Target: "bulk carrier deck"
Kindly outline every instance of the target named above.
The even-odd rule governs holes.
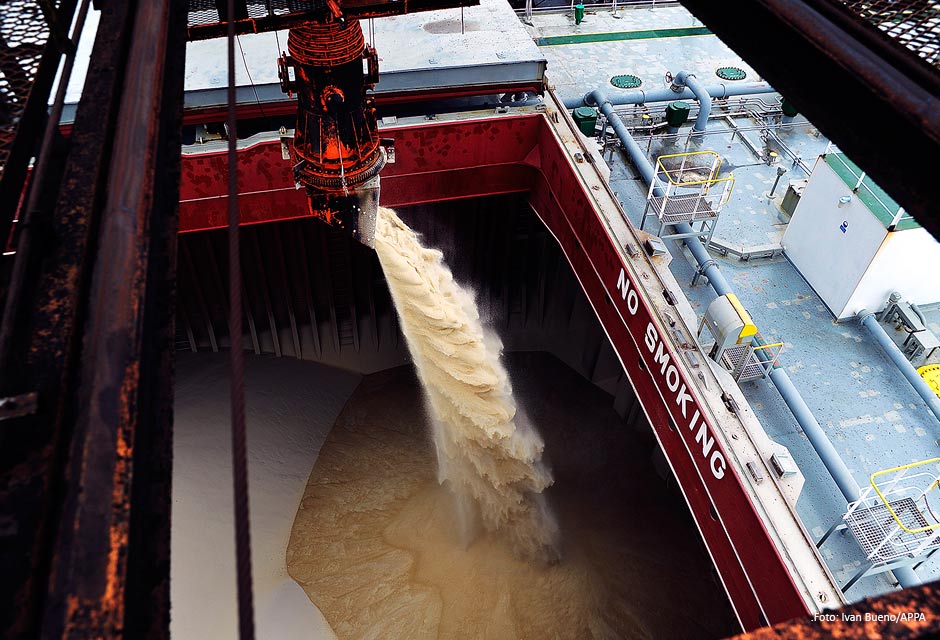
[[[831,145],[802,115],[779,127],[779,96],[773,94],[720,100],[700,144],[691,149],[714,150],[734,169],[735,190],[717,225],[708,248],[768,343],[784,342],[780,361],[860,486],[867,486],[873,472],[940,456],[940,423],[866,329],[851,317],[840,322],[787,256],[783,241],[790,215],[781,209],[786,182],[807,179]],[[683,30],[702,26],[681,7],[653,9],[631,9],[597,13],[574,30],[558,26],[565,14],[534,15],[531,29],[541,35],[551,81],[563,98],[580,96],[606,84],[618,73],[637,74],[654,89],[662,86],[662,75],[687,70],[708,83],[722,82],[714,72],[727,65],[745,70],[748,81],[761,78],[713,35],[686,35]],[[769,437],[788,448],[806,480],[795,506],[800,519],[816,541],[845,513],[846,501],[770,380],[761,379],[741,385],[748,404]],[[625,156],[615,147],[603,153],[611,168],[610,184],[630,221],[639,228],[649,190]],[[700,320],[715,292],[705,284],[691,285],[700,267],[680,242],[666,242],[672,259],[669,267]],[[850,535],[829,539],[820,551],[838,584],[846,584],[864,563],[864,555]],[[633,135],[653,163],[659,154],[688,150],[689,127],[680,130],[678,142],[666,142],[668,134],[649,135],[640,127]],[[780,159],[772,165],[755,156],[754,150],[765,148],[760,136],[775,115],[785,150],[771,142]],[[883,574],[862,579],[846,594],[850,601],[889,590],[896,583]],[[614,28],[630,33],[653,29],[675,29],[675,37],[635,39],[609,33]],[[627,122],[641,123],[643,113],[661,112],[665,104],[618,108]],[[921,305],[931,332],[940,333],[940,303]],[[918,575],[925,581],[937,580],[939,567],[935,561],[919,566]],[[940,353],[924,353],[911,360],[919,367],[940,364]],[[777,167],[788,170],[774,198],[766,197],[777,178]],[[911,278],[930,278],[934,258],[925,258],[925,272],[909,274]],[[901,347],[909,333],[886,327]],[[933,279],[934,298],[940,298],[940,285]],[[617,147],[616,137],[606,142]]]
[[[598,87],[612,96],[630,94],[613,86],[610,78],[624,74],[641,83],[634,91],[662,92],[682,70],[708,84],[731,87],[763,82],[756,72],[679,6],[597,10],[577,26],[566,11],[534,13],[525,28],[539,50],[519,42],[495,2],[465,10],[465,34],[457,33],[458,17],[397,18],[371,26],[374,41],[396,51],[399,40],[415,43],[410,56],[387,71],[389,91],[402,88],[398,73],[421,87],[457,87],[487,77],[479,67],[488,37],[507,76],[520,71],[518,92],[524,92],[544,55],[544,80],[552,92],[539,101],[531,91],[520,96],[526,105],[389,117],[381,124],[382,135],[395,136],[398,161],[383,172],[383,205],[397,207],[521,191],[564,250],[627,374],[613,393],[636,393],[664,452],[662,474],[682,489],[743,627],[750,628],[806,612],[815,612],[893,589],[891,574],[876,573],[853,583],[867,556],[852,535],[833,535],[818,551],[815,546],[847,510],[847,502],[797,421],[767,376],[739,384],[698,346],[699,324],[715,293],[681,240],[665,240],[666,254],[649,256],[644,244],[658,224],[643,220],[650,190],[602,114],[590,136],[582,136],[563,115]],[[868,486],[871,473],[940,456],[937,420],[858,321],[839,321],[787,258],[783,241],[789,215],[780,208],[789,183],[809,178],[819,156],[838,153],[804,116],[781,118],[780,96],[765,85],[751,93],[715,100],[705,132],[691,134],[698,111],[693,100],[687,124],[667,131],[662,124],[667,101],[638,100],[614,107],[652,164],[660,156],[713,150],[721,156],[721,177],[734,173],[734,190],[715,223],[708,247],[765,341],[784,347],[776,362],[788,375],[859,486]],[[208,228],[214,216],[205,190],[189,202],[184,178],[182,230]],[[940,333],[940,289],[933,304],[921,305],[929,331]],[[250,69],[257,91],[270,91],[270,68]],[[933,580],[940,568],[931,560],[917,566],[920,579]],[[718,68],[738,69],[745,78],[729,81],[715,76]],[[274,159],[281,145],[261,141],[256,145]],[[773,197],[767,196],[781,168],[787,170]],[[940,354],[919,357],[919,366],[940,362]],[[443,41],[433,25],[449,23]],[[253,153],[246,150],[242,156],[251,168]],[[795,468],[774,468],[792,459]],[[262,197],[263,185],[247,189]],[[202,101],[210,90],[192,92]],[[199,156],[198,143],[185,152]],[[383,82],[375,90],[381,105]]]
[[[683,8],[674,5],[577,9],[513,10],[502,0],[482,0],[478,6],[362,21],[367,40],[379,49],[382,73],[374,91],[379,133],[392,159],[381,172],[381,205],[397,209],[473,286],[508,351],[547,351],[609,396],[625,428],[650,445],[654,468],[685,504],[738,624],[745,632],[940,578],[940,520],[940,348],[940,244],[750,66]],[[292,357],[346,370],[326,386],[324,405],[334,419],[360,377],[402,365],[409,358],[372,251],[311,218],[303,190],[296,188],[290,160],[297,102],[282,93],[275,58],[288,39],[283,31],[240,35],[238,69],[238,161],[246,319],[242,344],[259,356]],[[176,345],[182,368],[231,345],[226,317],[228,273],[222,266],[227,213],[224,42],[210,40],[188,43],[180,196]],[[191,456],[173,475],[185,492],[192,468],[216,463]],[[203,519],[189,502],[173,526],[197,530]],[[196,434],[202,414],[181,408],[183,434]],[[928,398],[901,371],[936,385]],[[211,567],[193,556],[186,571],[211,575]],[[197,397],[197,375],[189,372],[186,400]],[[297,511],[262,515],[280,526]],[[191,36],[205,25],[190,13]],[[65,105],[65,123],[75,117],[75,105]]]

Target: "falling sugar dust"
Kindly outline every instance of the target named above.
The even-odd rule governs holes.
[[[552,484],[551,473],[541,461],[544,443],[517,407],[507,373],[500,361],[502,346],[498,338],[483,326],[472,293],[456,283],[439,250],[425,248],[413,231],[390,209],[380,208],[376,228],[375,246],[424,392],[433,427],[433,438],[437,455],[439,482],[448,486],[456,499],[461,534],[469,545],[479,527],[505,536],[518,556],[550,563],[559,559],[558,528],[541,493]]]

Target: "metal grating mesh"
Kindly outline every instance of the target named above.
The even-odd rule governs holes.
[[[873,25],[935,67],[940,68],[940,4],[935,0],[842,0],[845,5]]]
[[[659,196],[649,197],[649,205],[661,222],[668,224],[676,224],[682,222],[700,221],[717,217],[717,213],[713,209],[712,203],[698,195],[676,196],[666,198],[665,207],[663,205],[663,198]]]
[[[721,357],[722,363],[727,370],[731,371],[733,375],[737,375],[738,370],[749,351],[749,345],[745,344],[731,346],[724,350]]]
[[[909,555],[919,550],[923,551],[940,545],[940,535],[935,531],[927,531],[914,534],[901,531],[885,504],[878,504],[872,507],[857,509],[845,515],[845,522],[871,561],[887,561]],[[912,498],[906,497],[890,503],[893,510],[909,529],[915,529],[928,526],[928,523]],[[920,549],[925,540],[934,537],[925,549]],[[884,541],[890,537],[889,542]]]
[[[766,370],[762,362],[755,357],[749,359],[738,375],[737,380],[741,382],[764,377]]]
[[[236,16],[240,13],[239,9],[246,11],[249,18],[254,19],[282,16],[286,16],[292,13],[305,13],[318,10],[324,6],[324,2],[320,0],[248,0],[236,1]],[[210,25],[222,22],[217,6],[216,0],[189,0],[188,26]]]
[[[39,0],[0,0],[0,179],[6,166],[19,123],[23,115],[49,36],[49,30]]]

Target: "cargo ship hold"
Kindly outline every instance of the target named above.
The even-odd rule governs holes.
[[[0,630],[9,638],[505,638],[936,637],[940,623],[940,283],[940,221],[930,188],[940,139],[940,9],[923,1],[759,0],[733,10],[708,1],[573,3],[494,0],[31,2],[0,0],[0,233],[5,249],[0,267],[0,551],[5,572]],[[511,553],[497,530],[470,526],[445,480],[426,381],[415,367],[375,245],[379,207],[392,209],[448,266],[499,343],[521,424],[538,432],[552,484],[538,497],[559,536],[558,556],[542,563]]]

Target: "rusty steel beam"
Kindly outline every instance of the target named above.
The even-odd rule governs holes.
[[[21,231],[15,259],[28,265],[19,269],[21,281],[11,283],[11,292],[17,290],[16,312],[5,313],[1,342],[11,346],[0,358],[0,391],[4,396],[34,390],[39,397],[36,414],[5,422],[0,433],[0,520],[5,523],[0,558],[0,599],[6,606],[0,607],[0,637],[38,637],[53,554],[57,515],[65,490],[63,469],[72,432],[70,403],[77,380],[75,368],[80,357],[81,307],[87,295],[88,277],[93,261],[92,246],[99,213],[95,198],[107,176],[106,162],[115,128],[122,76],[131,35],[128,26],[131,13],[127,6],[117,2],[101,19],[84,90],[84,98],[77,111],[61,185],[35,185],[56,194],[52,211],[37,211],[33,224]]]
[[[940,637],[940,581],[920,586],[865,599],[837,610],[828,611],[819,615],[796,619],[736,636],[731,640],[777,640],[781,638],[796,640],[820,640],[839,637],[847,640],[880,638],[896,640],[908,640],[934,638]]]
[[[184,63],[185,0],[154,0],[131,5],[127,47],[116,126],[111,143],[106,178],[98,195],[101,212],[96,241],[97,259],[90,274],[90,292],[85,304],[81,355],[73,411],[74,427],[66,476],[67,490],[64,497],[43,624],[43,636],[69,638],[116,637],[153,638],[169,635],[169,546],[173,351],[180,136]],[[123,3],[107,3],[104,14]]]
[[[0,520],[4,523],[0,562],[0,637],[163,637],[168,633],[169,587],[170,410],[179,162],[185,20],[179,1],[141,6],[120,2],[105,2],[84,89],[65,156],[63,174],[33,187],[51,195],[53,205],[36,209],[19,236],[16,271],[4,317],[0,390],[5,396],[30,389],[38,399],[35,413],[4,422],[0,450]],[[134,160],[148,159],[149,174]],[[128,230],[141,231],[129,242]],[[134,326],[116,321],[139,320]],[[166,21],[154,19],[163,10]],[[137,269],[122,269],[133,261]],[[116,198],[122,188],[126,201]]]

